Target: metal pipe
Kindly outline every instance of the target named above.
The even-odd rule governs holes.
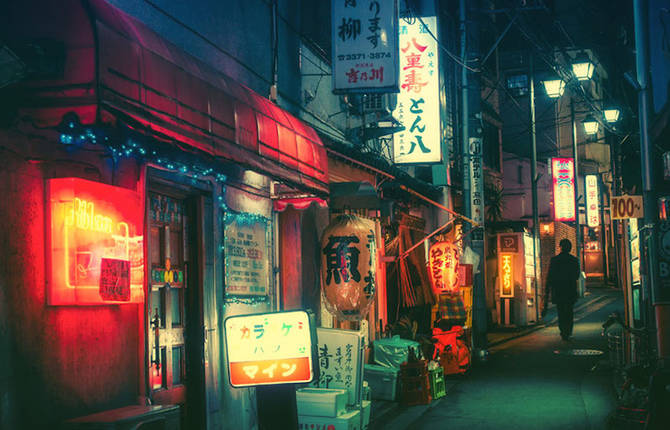
[[[538,322],[540,317],[539,311],[538,292],[540,285],[540,280],[538,275],[537,260],[537,245],[539,238],[539,217],[537,187],[537,155],[536,132],[535,92],[534,89],[534,63],[532,51],[529,55],[529,65],[530,71],[529,75],[530,103],[531,143],[531,192],[532,196],[533,238],[534,271],[535,285],[535,304],[536,322]]]
[[[652,151],[649,133],[649,84],[648,39],[647,14],[649,3],[645,0],[633,0],[634,14],[637,80],[640,86],[638,97],[641,160],[644,212],[644,230],[647,248],[647,269],[645,276],[647,297],[651,299],[653,307],[647,310],[654,313],[654,315],[648,315],[649,328],[656,328],[656,336],[659,358],[664,354],[663,350],[667,343],[664,333],[667,328],[661,324],[660,312],[665,308],[661,302],[657,269],[656,228],[657,210],[655,198],[653,175]],[[654,316],[660,320],[655,320]]]
[[[579,206],[579,169],[577,141],[577,128],[575,119],[574,100],[571,96],[570,103],[570,108],[572,131],[572,149],[574,161],[575,195],[574,193],[575,215],[575,254],[577,258],[580,276],[578,281],[579,283],[580,294],[584,292],[583,280],[581,276],[582,270],[582,258],[580,253],[581,247],[581,232]]]

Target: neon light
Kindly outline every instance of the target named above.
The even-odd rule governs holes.
[[[513,255],[507,254],[502,254],[500,257],[499,267],[501,284],[500,291],[500,298],[508,298],[514,297],[514,277],[513,272],[514,268],[513,263]]]
[[[143,224],[143,211],[144,203],[141,195],[130,190],[75,178],[48,179],[48,202],[50,258],[49,281],[47,294],[49,305],[121,303],[141,303],[143,299],[144,269]]]
[[[558,221],[575,221],[575,207],[574,202],[575,190],[574,167],[574,162],[572,158],[551,158],[553,185],[554,209],[554,219]]]

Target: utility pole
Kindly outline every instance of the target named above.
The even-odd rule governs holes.
[[[484,359],[486,355],[487,343],[487,316],[485,286],[484,217],[484,185],[482,153],[483,152],[482,131],[481,94],[478,74],[469,71],[469,59],[479,59],[479,36],[478,19],[468,19],[471,12],[479,10],[479,1],[460,0],[459,5],[462,70],[461,78],[462,88],[462,134],[463,174],[463,196],[466,215],[480,225],[468,237],[468,241],[473,251],[478,257],[473,267],[473,325],[472,340],[475,356]]]
[[[577,127],[575,119],[574,104],[574,99],[571,95],[570,102],[570,109],[572,132],[572,149],[574,161],[575,195],[574,193],[575,215],[575,254],[577,258],[579,271],[580,274],[578,282],[580,295],[584,293],[584,289],[583,279],[581,275],[582,271],[582,257],[580,253],[581,245],[581,231],[579,207],[579,164],[578,160],[579,156],[577,138]]]
[[[663,348],[668,343],[665,332],[667,328],[660,322],[664,320],[663,315],[669,313],[667,302],[669,294],[661,292],[658,276],[658,263],[656,239],[656,231],[657,209],[654,188],[653,164],[651,160],[652,150],[649,134],[649,95],[648,31],[647,22],[648,0],[634,0],[634,14],[637,80],[640,87],[638,97],[641,161],[641,168],[643,192],[644,220],[645,224],[643,228],[647,251],[647,268],[644,278],[646,284],[645,299],[650,300],[653,308],[648,310],[653,311],[654,315],[648,315],[649,328],[653,329],[656,325],[656,343],[660,359],[664,354]]]
[[[536,131],[535,93],[534,86],[534,62],[532,50],[529,54],[529,67],[530,71],[529,76],[530,115],[531,131],[531,192],[532,196],[533,238],[534,271],[535,283],[535,303],[536,323],[540,319],[538,295],[539,297],[540,280],[538,275],[537,260],[537,248],[539,237],[539,217],[537,189],[537,154]]]

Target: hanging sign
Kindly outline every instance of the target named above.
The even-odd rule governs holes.
[[[509,254],[500,254],[498,264],[499,268],[500,290],[500,298],[514,298],[514,266],[513,255]]]
[[[439,163],[442,159],[440,133],[439,80],[438,45],[432,35],[438,34],[435,17],[424,17],[420,18],[401,19],[399,24],[400,74],[400,91],[398,95],[397,106],[392,115],[405,127],[404,131],[393,134],[393,161],[397,164],[414,164]]]
[[[460,289],[458,268],[460,255],[460,247],[448,241],[441,241],[432,245],[429,250],[429,273],[433,290],[435,294],[448,293],[457,293]]]
[[[625,195],[623,196],[612,196],[611,201],[611,213],[612,219],[619,219],[640,218],[644,218],[643,201],[643,197],[635,195]]]
[[[575,221],[575,190],[574,161],[572,158],[551,158],[553,189],[554,221]]]
[[[360,92],[368,93],[377,92],[398,92],[398,35],[397,30],[398,16],[397,1],[381,0],[332,0],[331,5],[333,52],[332,58],[333,70],[333,92],[337,94]]]
[[[586,206],[587,225],[592,228],[600,225],[599,209],[598,178],[596,175],[586,175],[585,178]]]
[[[269,289],[269,263],[268,240],[269,222],[263,218],[253,217],[248,214],[239,214],[225,213],[224,218],[224,234],[225,290],[227,295],[244,296],[267,296]]]
[[[86,305],[132,303],[143,302],[144,266],[143,232],[144,228],[144,200],[140,194],[128,189],[77,178],[47,179],[47,232],[49,275],[47,298],[49,305]]]
[[[321,242],[321,277],[327,308],[339,318],[349,320],[361,320],[366,315],[373,300],[375,289],[376,256],[375,227],[373,222],[353,215],[340,215],[324,230]]]
[[[224,321],[229,380],[232,387],[246,387],[262,385],[309,383],[314,379],[313,357],[316,335],[312,317],[307,311],[293,311],[234,316],[229,317]]]

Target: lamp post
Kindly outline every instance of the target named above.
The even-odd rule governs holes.
[[[531,183],[532,204],[533,226],[533,255],[535,262],[534,267],[535,289],[535,304],[536,322],[539,321],[540,314],[539,310],[538,291],[540,285],[537,268],[537,246],[539,238],[539,217],[537,187],[537,154],[536,131],[535,103],[534,78],[534,70],[533,55],[531,51],[529,55],[529,67],[530,71],[529,82],[530,114],[531,132]]]
[[[574,108],[574,100],[571,96],[570,103],[570,109],[572,132],[572,149],[574,161],[575,189],[574,197],[575,213],[575,252],[578,261],[579,275],[579,292],[581,296],[584,291],[583,279],[581,275],[582,271],[582,257],[580,253],[581,245],[581,231],[579,207],[579,169],[577,141],[577,132]]]

